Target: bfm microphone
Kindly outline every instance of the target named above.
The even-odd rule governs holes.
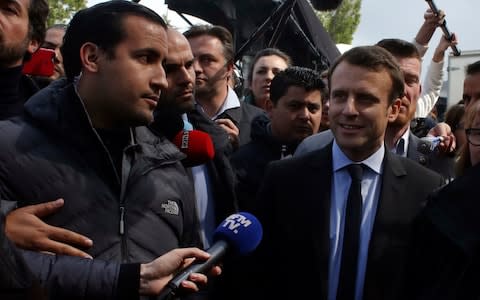
[[[262,226],[256,217],[249,213],[245,212],[239,212],[228,217],[218,226],[214,233],[213,240],[213,244],[207,251],[211,256],[207,261],[199,262],[195,262],[173,278],[166,286],[161,294],[163,297],[176,295],[181,284],[185,280],[187,280],[191,273],[207,273],[213,266],[218,264],[223,259],[226,254],[242,256],[246,255],[255,250],[261,241],[263,233]]]
[[[201,165],[214,158],[215,153],[213,143],[210,135],[202,131],[196,130],[188,131],[183,130],[178,132],[175,136],[171,141],[180,149],[180,151],[187,155],[187,156],[182,162],[185,167],[191,167]]]
[[[417,146],[417,150],[422,153],[427,155],[435,151],[439,145],[443,140],[443,138],[441,137],[422,137],[424,138],[420,138],[420,140]]]

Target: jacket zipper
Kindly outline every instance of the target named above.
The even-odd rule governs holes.
[[[120,217],[119,232],[121,236],[123,236],[125,231],[125,219],[124,221],[125,213],[125,208],[122,204],[120,207]]]

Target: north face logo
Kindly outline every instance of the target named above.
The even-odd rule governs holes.
[[[165,213],[173,215],[179,215],[179,209],[178,205],[175,201],[169,200],[167,202],[162,204],[161,206],[165,211]]]

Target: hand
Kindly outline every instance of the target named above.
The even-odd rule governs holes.
[[[140,266],[140,286],[139,295],[158,295],[176,273],[182,270],[189,265],[196,259],[203,260],[207,260],[210,256],[208,253],[197,248],[179,248],[170,251],[151,262]],[[182,282],[181,286],[185,291],[194,292],[199,290],[199,285],[205,285],[208,280],[206,275],[197,273],[192,273],[187,280]],[[215,266],[210,270],[210,275],[217,276],[221,273],[221,269],[219,266]]]
[[[424,21],[421,26],[414,40],[421,45],[427,46],[433,35],[437,27],[444,23],[445,17],[445,13],[441,10],[439,10],[439,14],[437,16],[433,13],[431,9],[427,9],[424,15]],[[424,53],[420,55],[424,56]]]
[[[40,219],[58,211],[64,204],[64,199],[58,199],[54,201],[19,208],[9,213],[6,218],[5,232],[8,238],[21,248],[38,251],[52,252],[52,253],[91,258],[90,255],[70,245],[75,245],[86,248],[92,247],[93,241],[84,236],[69,230],[49,225],[45,223]]]
[[[442,10],[437,11],[440,12],[436,16],[430,8],[424,13],[424,23],[428,25],[433,27],[437,27],[443,24],[446,16],[444,11]]]
[[[453,32],[452,35],[452,39],[451,41],[446,38],[443,34],[436,49],[435,50],[432,60],[435,62],[439,63],[439,62],[443,61],[445,52],[449,47],[459,44],[456,36]]]
[[[440,152],[445,154],[452,153],[455,151],[456,143],[455,137],[451,130],[450,126],[446,123],[443,122],[439,123],[428,132],[427,136],[431,136],[436,137],[441,136],[444,140],[439,144],[438,148]]]
[[[230,119],[225,118],[223,119],[219,119],[215,120],[216,123],[226,131],[228,135],[228,140],[233,144],[234,148],[238,148],[239,144],[239,130],[236,126]]]

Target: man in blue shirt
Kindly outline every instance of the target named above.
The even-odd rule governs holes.
[[[264,236],[262,243],[252,258],[244,263],[236,278],[236,284],[242,286],[242,291],[231,293],[252,299],[305,299],[313,297],[319,299],[398,299],[403,286],[405,272],[404,268],[414,218],[422,207],[429,192],[444,184],[441,176],[405,158],[394,155],[385,149],[385,130],[388,123],[397,117],[400,107],[400,98],[404,92],[403,76],[399,67],[392,55],[378,46],[355,47],[342,55],[330,69],[329,78],[330,102],[329,115],[334,141],[324,148],[299,157],[271,163],[265,174],[264,181],[257,198],[257,206],[254,212],[263,224]],[[342,271],[347,231],[351,231],[347,201],[351,180],[347,168],[353,164],[361,164],[363,171],[361,182],[360,220],[357,237],[358,245],[353,257],[353,288],[346,290],[342,288]]]

